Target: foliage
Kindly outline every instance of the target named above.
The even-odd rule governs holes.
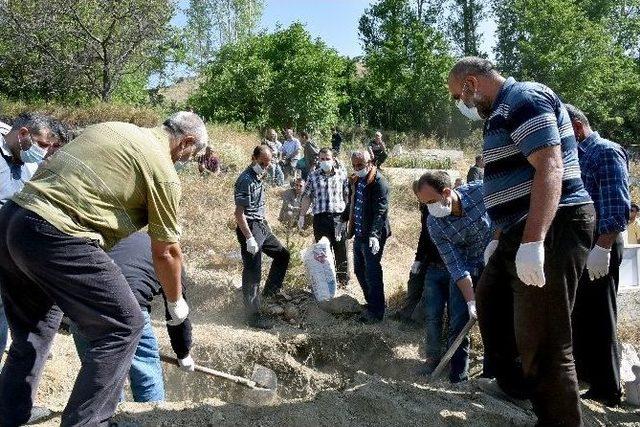
[[[443,158],[429,157],[422,155],[401,155],[399,156],[391,156],[384,165],[387,167],[408,168],[413,169],[449,170],[453,168],[453,161],[449,158]]]
[[[76,101],[84,101],[98,98],[108,102],[123,81],[131,88],[137,82],[134,91],[138,92],[145,87],[148,76],[153,72],[164,69],[166,55],[173,50],[165,44],[169,41],[169,22],[173,13],[172,1],[166,0],[35,0],[27,2],[10,1],[0,4],[0,26],[3,30],[0,34],[0,92],[19,99],[33,99]]]
[[[241,122],[247,128],[250,124],[257,127],[265,126],[305,128],[314,129],[327,127],[336,121],[340,105],[343,100],[341,91],[345,84],[344,78],[345,70],[350,66],[349,62],[318,40],[313,40],[301,24],[295,23],[287,29],[270,34],[251,37],[238,43],[224,46],[206,69],[206,80],[190,102],[202,115],[216,120]]]
[[[424,16],[418,17],[416,10],[408,0],[380,0],[366,10],[360,21],[359,28],[365,51],[365,59],[366,73],[360,89],[366,105],[366,121],[372,126],[401,131],[411,130],[430,135],[446,135],[456,117],[452,113],[452,104],[445,84],[449,70],[453,64],[453,57],[443,34],[425,22],[430,20]]]
[[[185,12],[187,19],[186,31],[189,48],[188,62],[196,70],[204,69],[208,62],[214,59],[216,52],[224,45],[237,43],[254,34],[264,8],[264,0],[191,0]]]
[[[498,39],[497,54],[499,63],[504,72],[524,80],[534,80],[548,85],[566,102],[572,103],[586,112],[595,128],[607,136],[620,142],[632,143],[640,130],[640,108],[637,102],[640,90],[638,65],[625,52],[602,22],[592,21],[574,0],[501,0],[496,7],[498,22]]]

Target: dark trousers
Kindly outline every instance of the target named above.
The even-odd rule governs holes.
[[[578,378],[590,384],[590,389],[594,395],[608,399],[616,399],[621,396],[620,375],[620,356],[618,348],[617,329],[617,303],[616,298],[619,282],[619,268],[622,261],[623,249],[623,240],[621,236],[612,244],[609,274],[594,281],[590,280],[586,268],[583,273],[579,283],[573,317],[573,325],[574,353]]]
[[[422,266],[416,274],[410,273],[408,282],[407,283],[407,294],[401,307],[398,311],[398,315],[402,318],[408,320],[421,324],[425,323],[425,294],[425,274],[428,267]]]
[[[353,243],[354,265],[354,271],[363,292],[367,305],[367,309],[371,314],[380,319],[384,317],[385,307],[385,302],[383,276],[381,261],[386,241],[386,238],[380,238],[380,249],[378,253],[374,255],[369,246],[369,239],[366,237],[355,237]]]
[[[342,222],[341,218],[341,214],[328,213],[314,214],[313,221],[313,228],[315,241],[317,242],[323,237],[327,237],[330,242],[335,257],[337,278],[338,282],[344,285],[349,282],[349,275],[347,254],[346,245],[346,228],[342,233],[341,241],[336,241],[335,235],[336,229],[341,226]]]
[[[6,362],[0,376],[0,425],[4,427],[19,426],[28,420],[44,365],[53,339],[58,329],[63,312],[74,322],[89,342],[89,346],[61,421],[62,426],[88,425],[95,426],[106,425],[114,412],[144,325],[144,318],[129,285],[118,267],[98,245],[86,239],[72,237],[60,232],[39,216],[9,201],[0,211],[0,230],[4,231],[0,239],[0,279],[2,296],[13,339]]]
[[[259,291],[262,269],[262,252],[273,259],[273,261],[264,288],[263,294],[267,295],[275,293],[281,289],[288,266],[290,258],[289,252],[272,233],[270,228],[265,221],[249,221],[249,227],[260,248],[254,256],[246,250],[246,239],[240,229],[236,229],[237,238],[240,244],[243,263],[242,284],[245,307],[249,315],[257,313],[260,309],[261,299]]]
[[[518,279],[514,260],[521,241],[524,225],[524,220],[501,235],[497,249],[490,259],[477,286],[476,295],[480,328],[486,355],[494,366],[496,379],[503,390],[514,397],[532,399],[539,426],[582,426],[582,419],[577,381],[572,348],[571,316],[579,279],[585,266],[587,257],[592,244],[595,216],[593,205],[560,207],[545,238],[545,262],[544,267],[546,283],[542,288],[526,285]]]
[[[385,162],[388,157],[388,155],[386,151],[382,150],[372,150],[374,157],[374,164],[378,167],[379,167]]]

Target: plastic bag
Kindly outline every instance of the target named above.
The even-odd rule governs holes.
[[[335,297],[337,284],[334,254],[331,249],[329,240],[324,236],[319,242],[302,251],[301,256],[306,269],[308,279],[315,297],[317,301],[324,301],[329,300]]]

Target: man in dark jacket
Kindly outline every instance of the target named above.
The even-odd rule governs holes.
[[[383,320],[385,309],[383,274],[381,263],[382,255],[387,238],[391,235],[388,217],[389,199],[389,188],[386,180],[372,163],[371,155],[366,149],[352,153],[351,159],[355,174],[351,179],[350,194],[349,225],[348,237],[354,237],[353,249],[354,253],[354,271],[362,289],[366,300],[366,309],[360,318],[363,323],[372,324]]]
[[[148,234],[143,232],[137,232],[122,240],[111,249],[108,254],[122,272],[130,286],[133,293],[141,308],[145,322],[141,338],[136,349],[129,373],[130,384],[133,397],[135,402],[144,402],[163,401],[165,397],[164,384],[158,344],[150,319],[151,303],[155,296],[162,295],[165,306],[166,325],[172,347],[177,357],[181,369],[190,372],[194,370],[195,365],[190,353],[192,341],[191,332],[191,324],[188,318],[179,323],[172,322],[166,305],[167,301],[153,267],[151,248],[151,240]],[[80,359],[83,360],[89,347],[88,340],[79,333],[77,326],[72,324],[71,329]],[[185,297],[186,271],[182,268],[183,299]]]

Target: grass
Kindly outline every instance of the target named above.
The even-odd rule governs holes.
[[[415,155],[410,156],[406,155],[400,156],[390,156],[384,166],[391,167],[417,169],[446,170],[450,169],[454,166],[454,162],[449,158],[433,158]]]

